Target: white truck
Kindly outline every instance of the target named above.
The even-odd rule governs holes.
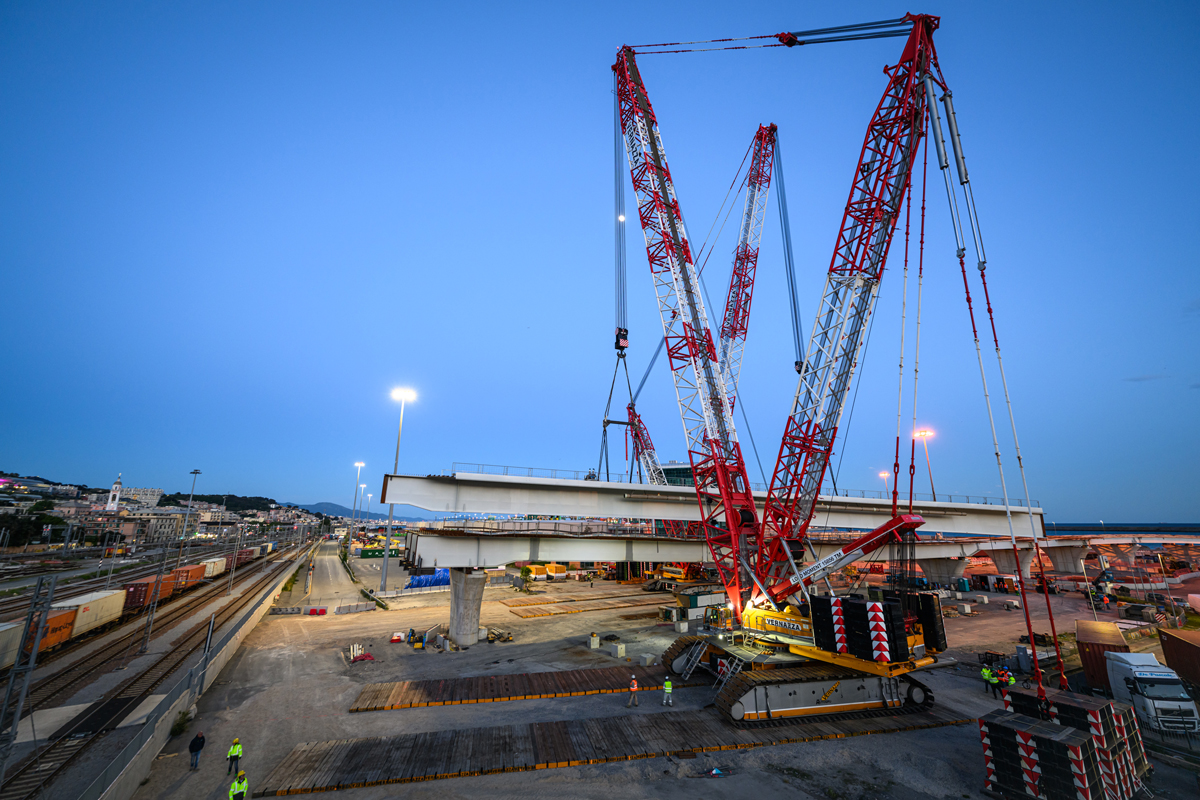
[[[1141,721],[1154,730],[1188,732],[1197,731],[1200,720],[1196,703],[1188,694],[1179,676],[1171,669],[1162,665],[1153,653],[1110,652],[1104,654],[1109,679],[1113,695],[1117,700],[1132,705]]]

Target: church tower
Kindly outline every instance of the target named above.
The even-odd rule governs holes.
[[[119,473],[118,478],[112,486],[106,506],[106,511],[117,511],[118,507],[122,488],[121,473]]]

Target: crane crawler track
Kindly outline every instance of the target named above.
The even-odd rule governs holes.
[[[900,679],[919,688],[924,692],[924,700],[919,703],[908,702],[898,707],[884,707],[817,715],[790,716],[764,720],[731,720],[732,704],[756,684],[792,682],[801,669],[785,669],[744,672],[731,678],[712,703],[730,723],[740,728],[776,727],[877,717],[892,717],[927,711],[933,706],[934,696],[931,690],[923,683],[907,674]],[[845,673],[846,677],[861,676],[856,671],[847,669]],[[777,677],[771,673],[778,673]]]

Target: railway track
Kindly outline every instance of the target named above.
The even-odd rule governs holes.
[[[162,654],[144,670],[123,682],[108,698],[93,705],[50,736],[54,739],[46,747],[27,757],[13,767],[0,787],[0,800],[25,800],[38,796],[42,789],[104,733],[119,724],[133,709],[187,662],[197,651],[203,648],[207,636],[208,622],[202,622],[191,629],[168,651]],[[265,571],[247,570],[244,578],[238,585],[248,582],[238,599],[217,612],[214,631],[228,622],[259,597],[263,590],[295,563],[283,558],[296,555],[290,548],[280,553],[281,558],[268,563],[271,567]],[[60,687],[53,696],[61,696],[67,687]]]
[[[66,585],[55,591],[55,601],[64,600],[103,590],[108,579],[107,574],[102,576]],[[30,598],[27,593],[9,598],[0,599],[0,621],[13,621],[14,615],[27,612]],[[155,563],[113,574],[111,586],[117,588],[128,582],[157,574],[159,563]],[[210,552],[201,551],[187,555],[181,564],[195,564],[207,558],[230,555],[232,551]],[[243,543],[243,548],[252,547],[265,542],[265,540],[253,542]]]
[[[63,698],[87,683],[96,673],[101,672],[115,660],[126,658],[144,635],[145,614],[140,614],[129,624],[130,630],[59,673],[42,679],[31,687],[23,716],[50,705],[55,701]],[[190,593],[157,609],[155,614],[154,629],[157,635],[165,634],[197,609],[223,594],[226,589],[226,580],[220,580],[197,592]],[[256,572],[248,569],[242,577],[235,576],[235,585],[239,587]],[[84,639],[61,655],[88,644],[89,640]],[[291,551],[281,551],[280,556],[284,557]]]

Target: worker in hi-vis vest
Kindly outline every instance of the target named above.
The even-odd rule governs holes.
[[[242,746],[239,738],[235,737],[229,750],[228,755],[228,766],[227,775],[238,769],[239,762],[243,752]]]
[[[229,800],[245,800],[248,794],[248,782],[245,777],[245,772],[240,769],[230,787],[229,794]]]
[[[636,679],[636,675],[631,674],[631,680],[629,688],[630,695],[626,707],[628,708],[632,706],[638,706],[638,696],[637,698],[638,685]]]
[[[673,706],[672,693],[672,684],[671,680],[668,676],[664,682],[663,687],[664,689],[663,706]]]

